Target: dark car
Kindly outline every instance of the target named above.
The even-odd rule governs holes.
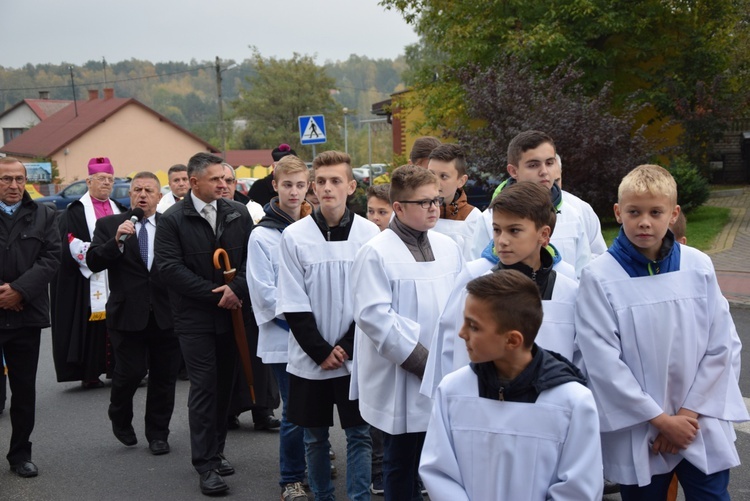
[[[84,179],[71,184],[60,192],[54,195],[38,198],[34,200],[39,203],[54,204],[58,211],[64,210],[72,202],[81,198],[88,188]],[[129,194],[130,182],[130,178],[115,178],[113,189],[111,197],[126,207],[130,208],[130,198]]]

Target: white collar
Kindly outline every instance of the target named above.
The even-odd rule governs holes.
[[[206,205],[211,205],[218,213],[217,206],[217,201],[215,200],[209,203],[203,201],[193,194],[191,190],[190,194],[195,208],[198,213],[202,213],[203,209]]]

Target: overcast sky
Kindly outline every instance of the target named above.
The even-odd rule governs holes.
[[[294,52],[316,56],[319,65],[328,60],[345,60],[352,54],[374,58],[393,58],[404,53],[404,46],[417,41],[417,36],[397,12],[384,10],[375,0],[131,0],[124,2],[111,2],[99,0],[18,0],[3,2],[2,10],[3,22],[0,31],[0,66],[17,68],[29,63],[72,63],[77,65],[104,57],[112,63],[133,58],[155,62],[178,61],[213,61],[217,55],[223,60],[241,61],[251,56],[250,45],[256,46],[264,57],[274,56],[288,59]]]

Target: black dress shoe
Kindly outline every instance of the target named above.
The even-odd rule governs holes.
[[[234,468],[229,461],[225,458],[223,454],[219,454],[219,457],[221,460],[220,466],[215,470],[219,475],[223,476],[227,476],[231,475],[235,473],[235,469]]]
[[[230,415],[227,420],[227,429],[230,430],[234,430],[239,429],[240,425],[239,416],[234,415]]]
[[[122,443],[127,446],[133,446],[137,444],[137,438],[134,431],[132,425],[125,427],[119,427],[113,423],[112,425],[113,433],[118,440]]]
[[[25,478],[34,477],[38,475],[38,469],[34,463],[28,460],[15,464],[11,465],[10,468],[11,471],[21,477]]]
[[[150,441],[149,446],[150,452],[154,455],[161,455],[166,454],[170,452],[170,446],[166,440],[155,439]]]
[[[274,430],[280,428],[280,421],[271,415],[269,415],[259,420],[254,423],[254,430]]]
[[[220,494],[227,491],[229,487],[220,475],[215,470],[210,470],[201,474],[199,483],[201,492],[206,495],[213,495]]]

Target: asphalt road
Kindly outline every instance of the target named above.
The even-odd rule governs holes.
[[[198,487],[198,476],[191,466],[186,402],[189,383],[178,380],[175,412],[172,421],[170,441],[172,452],[164,456],[153,456],[149,453],[143,432],[142,416],[146,389],[141,387],[136,395],[135,427],[140,443],[133,447],[124,447],[112,436],[110,424],[106,414],[110,387],[86,391],[74,383],[56,383],[52,361],[49,330],[44,330],[38,378],[37,413],[36,427],[32,439],[34,446],[33,458],[40,470],[40,476],[30,479],[21,479],[12,474],[5,465],[0,470],[0,499],[5,501],[28,500],[38,501],[49,500],[205,500]],[[279,500],[278,473],[278,434],[274,432],[255,432],[249,414],[241,415],[241,429],[229,432],[225,454],[238,471],[226,479],[231,489],[225,498],[252,500]],[[743,464],[731,472],[730,492],[733,500],[750,500],[750,423],[738,426],[737,447]],[[345,499],[345,439],[340,429],[333,429],[331,441],[338,457],[334,462],[339,470],[335,489],[341,499]],[[750,309],[738,308],[732,311],[746,352],[750,352]],[[0,416],[0,450],[4,457],[10,437],[10,419],[6,412]],[[742,394],[750,398],[750,372],[746,362],[741,381]],[[620,496],[610,495],[607,500],[617,500]]]

